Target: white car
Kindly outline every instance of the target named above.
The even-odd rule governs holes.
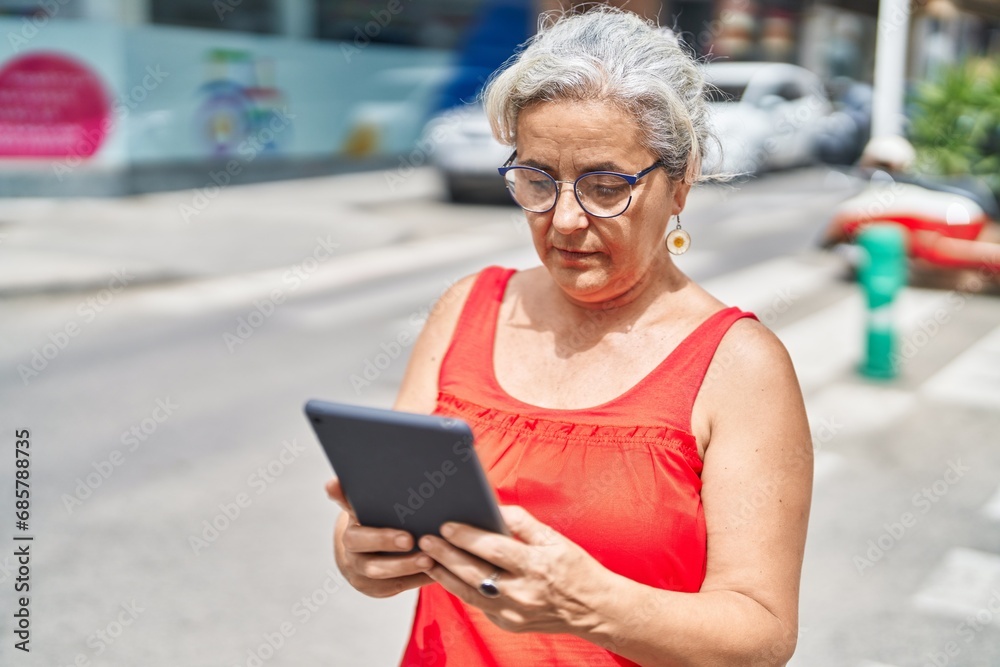
[[[771,169],[786,168],[815,162],[817,154],[817,139],[826,127],[827,119],[833,110],[820,79],[810,71],[798,66],[780,63],[747,62],[735,63],[711,63],[705,67],[713,126],[722,150],[714,142],[707,146],[702,172],[706,174],[754,174]]]
[[[800,66],[774,63],[710,63],[704,70],[711,85],[708,92],[714,128],[722,147],[721,157],[714,141],[707,146],[702,171],[706,174],[756,174],[762,171],[811,163],[816,159],[818,136],[833,108],[818,77]],[[451,201],[509,201],[503,181],[497,171],[513,150],[498,143],[492,136],[484,110],[477,103],[446,110],[432,118],[425,127],[420,143],[443,174]]]
[[[458,202],[487,201],[510,201],[503,179],[497,171],[512,153],[512,149],[499,143],[493,138],[485,112],[480,104],[469,104],[444,111],[431,119],[425,127],[420,143],[430,155],[431,161],[444,175],[450,200]]]

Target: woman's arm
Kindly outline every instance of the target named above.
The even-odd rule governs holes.
[[[708,559],[706,577],[699,593],[689,594],[658,590],[608,572],[606,594],[594,605],[594,625],[581,635],[643,665],[784,665],[792,655],[797,639],[799,585],[812,487],[813,459],[811,437],[801,394],[791,361],[783,345],[767,328],[751,320],[739,320],[727,334],[719,348],[699,397],[711,416],[711,434],[704,461],[702,494],[707,530]]]
[[[358,590],[372,597],[388,597],[432,582],[425,573],[432,563],[419,553],[405,553],[413,548],[413,536],[402,531],[361,526],[349,506],[337,479],[332,477],[326,484],[327,495],[342,507],[343,511],[335,524],[333,542],[335,562],[349,583]],[[414,346],[395,406],[397,409],[420,413],[432,413],[436,403],[438,378],[442,358],[447,350],[456,323],[474,279],[473,275],[461,280],[446,291],[432,309],[423,329]],[[401,552],[390,555],[386,552]]]
[[[734,324],[720,346],[699,397],[710,416],[711,431],[702,474],[702,494],[707,530],[707,572],[700,593],[677,593],[643,585],[609,571],[577,545],[517,507],[500,508],[515,539],[463,525],[445,524],[441,538],[425,535],[418,546],[439,564],[426,573],[464,601],[479,608],[501,628],[515,632],[571,633],[643,665],[782,665],[792,656],[797,638],[798,589],[811,493],[812,446],[801,394],[787,352],[771,332],[757,322],[742,320]],[[478,582],[498,568],[502,571],[499,598],[486,598],[477,591]]]

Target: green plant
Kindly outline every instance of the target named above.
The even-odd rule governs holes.
[[[922,171],[945,176],[973,175],[985,181],[996,195],[1000,198],[1000,67],[989,61],[969,61],[961,65],[941,70],[937,79],[917,84],[910,106],[911,114],[910,139],[917,152],[917,165]]]

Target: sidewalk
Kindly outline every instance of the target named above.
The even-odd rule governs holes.
[[[0,199],[0,294],[4,297],[88,291],[104,287],[117,271],[132,275],[131,285],[186,281],[271,270],[299,262],[321,238],[340,255],[422,237],[468,229],[458,219],[416,222],[404,216],[390,218],[374,209],[389,204],[400,205],[413,198],[443,196],[443,188],[435,171],[421,168],[390,184],[386,176],[395,171],[377,171],[300,180],[160,193],[121,198],[39,199]]]
[[[450,252],[457,255],[466,241],[495,242],[499,251],[512,236],[528,241],[523,215],[516,207],[435,205],[446,198],[441,176],[432,167],[406,171],[395,169],[217,188],[210,180],[205,188],[114,198],[0,198],[0,298],[87,292],[103,289],[116,274],[126,272],[130,286],[193,282],[230,277],[233,281],[265,272],[282,272],[307,258],[318,244],[334,248],[333,257],[351,256],[355,263],[367,261],[365,252],[395,246],[408,261],[426,249],[419,242],[441,237],[458,242]],[[718,229],[701,240],[700,250],[711,249],[732,233],[744,236],[761,224],[745,220],[733,210],[731,224],[715,221],[743,195],[742,188],[703,188],[692,191],[685,213]],[[799,212],[789,215],[766,214],[765,226],[798,225]],[[840,176],[831,193],[817,194],[819,201],[839,201],[846,177]],[[753,186],[756,197],[783,196],[766,180]],[[800,181],[813,189],[824,177],[809,173]]]

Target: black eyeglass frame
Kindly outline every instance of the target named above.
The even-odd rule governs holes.
[[[517,156],[516,149],[503,165],[498,170],[512,198],[523,210],[534,213],[546,213],[554,208],[558,202],[561,191],[561,185],[572,183],[574,195],[581,208],[588,214],[598,218],[613,218],[621,215],[627,210],[631,203],[633,195],[631,188],[635,185],[638,180],[647,175],[657,168],[666,166],[664,162],[658,161],[649,167],[633,175],[626,174],[610,171],[595,171],[582,174],[573,181],[564,181],[558,180],[543,170],[534,167],[511,164]],[[620,177],[630,185],[630,192],[628,200],[621,211],[612,215],[600,215],[592,213],[582,202],[578,188],[578,184],[582,179],[595,175],[607,175]],[[543,210],[533,210],[521,205],[511,191],[505,175],[514,168],[531,170],[546,176],[554,182],[556,188],[555,197],[551,206]]]

